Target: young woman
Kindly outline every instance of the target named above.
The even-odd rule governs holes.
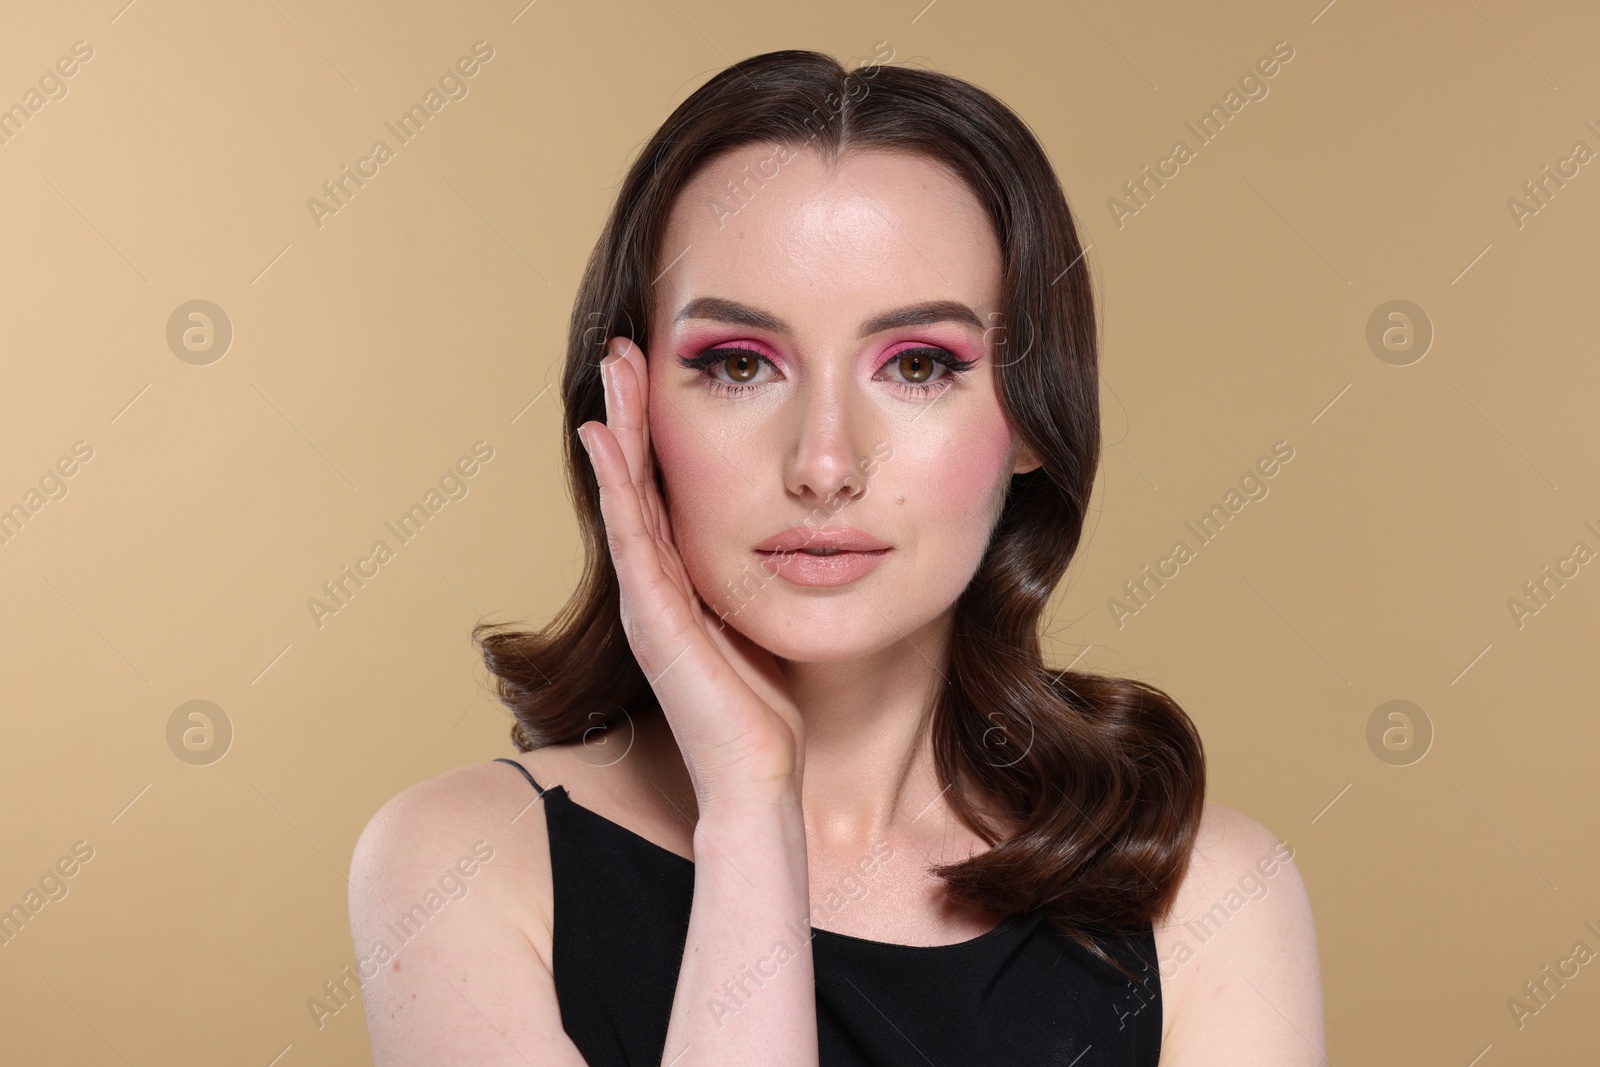
[[[1023,122],[988,93],[946,75],[902,66],[845,67],[816,52],[761,54],[719,73],[675,110],[628,173],[574,303],[563,386],[570,480],[587,554],[582,582],[565,610],[537,634],[481,625],[475,633],[515,723],[516,756],[460,768],[401,793],[375,816],[355,849],[351,913],[377,1064],[816,1064],[1307,1065],[1323,1061],[1321,998],[1310,906],[1287,847],[1251,819],[1206,801],[1202,746],[1190,718],[1157,688],[1044,663],[1039,620],[1079,543],[1100,451],[1093,293],[1072,217],[1045,154]]]

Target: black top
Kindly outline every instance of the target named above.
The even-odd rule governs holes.
[[[986,934],[953,945],[909,946],[878,942],[811,927],[820,1067],[1036,1067],[1157,1067],[1163,1013],[1153,928],[1100,945],[1143,981],[1132,983],[1060,933],[1038,913],[1011,916]],[[691,911],[695,863],[572,801],[563,786],[542,788],[519,762],[499,759],[516,767],[544,799],[553,886],[553,972],[564,1028],[591,1067],[660,1067]],[[790,958],[781,952],[756,961],[707,1010],[735,1011]],[[799,925],[785,941],[797,953],[808,930]]]

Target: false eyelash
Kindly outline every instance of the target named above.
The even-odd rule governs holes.
[[[977,364],[977,359],[965,360],[940,347],[924,345],[905,348],[894,353],[879,369],[909,354],[926,354],[936,362],[945,366],[948,372],[936,381],[927,383],[889,382],[900,394],[912,398],[924,398],[944,390]],[[746,354],[777,368],[762,352],[737,346],[723,346],[712,348],[695,357],[678,356],[679,364],[688,369],[706,372],[713,365],[725,361],[732,355]],[[737,396],[746,394],[758,388],[758,383],[729,383],[707,373],[706,377],[717,395]]]

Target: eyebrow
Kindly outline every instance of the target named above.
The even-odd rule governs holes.
[[[857,335],[863,338],[882,331],[949,321],[980,330],[984,330],[984,323],[971,308],[957,301],[941,300],[926,302],[894,310],[864,321]],[[723,298],[706,296],[695,298],[687,303],[674,318],[675,324],[690,319],[703,319],[782,333],[791,332],[787,323],[767,312]]]

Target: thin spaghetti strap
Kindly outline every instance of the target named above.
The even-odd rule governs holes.
[[[508,758],[497,758],[493,761],[506,763],[513,766],[519,771],[542,797],[546,790],[538,784],[533,777],[523,765],[516,761]]]

